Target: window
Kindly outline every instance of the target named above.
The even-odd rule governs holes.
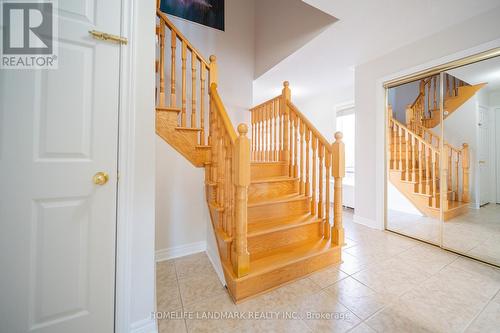
[[[355,119],[354,108],[353,107],[337,111],[336,123],[336,127],[337,131],[341,131],[343,134],[343,141],[345,145],[346,173],[354,174],[354,170],[355,162],[354,158],[355,140]]]

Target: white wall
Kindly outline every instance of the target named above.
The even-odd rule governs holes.
[[[419,216],[424,216],[420,211],[416,209],[414,205],[390,182],[388,182],[387,192],[388,208],[390,210],[397,211]]]
[[[402,123],[406,125],[406,109],[409,104],[413,104],[416,98],[419,94],[420,89],[419,87],[420,81],[415,81],[410,83],[393,88],[389,90],[388,97],[388,101],[392,106],[393,111],[396,119]]]
[[[480,97],[475,95],[447,117],[444,121],[444,140],[455,147],[460,148],[465,143],[469,144],[470,160],[470,179],[469,177],[471,200],[471,205],[475,207],[479,207],[478,188],[479,184],[478,183],[479,178],[477,164],[478,145],[477,144],[478,129],[477,125],[478,119],[478,104],[480,104]],[[436,133],[441,133],[441,126],[439,125],[432,130]],[[460,177],[460,184],[462,184],[462,177]]]
[[[256,0],[255,15],[255,76],[256,78],[263,74],[291,54],[309,42],[337,20],[334,17],[300,0]]]
[[[157,179],[156,186],[157,203],[156,216],[156,247],[157,253],[173,253],[182,254],[183,248],[199,248],[201,243],[207,242],[207,230],[211,229],[208,211],[205,199],[204,178],[204,170],[195,168],[163,140],[156,137],[156,175]],[[240,122],[248,123],[249,117],[248,109],[252,106],[252,83],[254,75],[254,1],[240,0],[226,1],[225,26],[225,32],[220,31],[174,17],[169,16],[173,22],[201,53],[207,60],[211,54],[216,55],[219,71],[218,90],[235,127]],[[208,250],[212,253],[216,253],[216,249]]]
[[[500,9],[496,8],[452,27],[408,45],[377,59],[356,67],[355,80],[356,128],[356,214],[355,219],[376,228],[383,228],[384,214],[384,144],[385,138],[384,129],[385,119],[383,81],[436,65],[448,61],[497,46],[499,43],[493,41],[500,38]],[[490,45],[480,47],[478,46],[491,41]],[[465,53],[461,51],[473,48],[478,48]],[[460,52],[453,57],[449,55]],[[393,27],[396,32],[398,27]]]
[[[132,136],[127,138],[127,146],[121,154],[131,154],[134,158],[132,164],[126,166],[124,174],[120,175],[120,185],[124,185],[130,192],[124,195],[129,199],[125,208],[127,215],[122,218],[128,222],[126,227],[118,226],[118,256],[117,287],[125,289],[129,299],[122,299],[118,293],[118,318],[121,320],[116,328],[117,332],[128,332],[138,330],[154,330],[155,326],[150,314],[155,310],[155,267],[154,263],[155,207],[155,135],[154,128],[155,124],[154,101],[154,61],[155,39],[152,33],[155,27],[156,5],[154,0],[133,2],[134,22],[129,36],[131,40],[129,52],[135,60],[135,64],[128,82],[122,82],[123,85],[131,85],[132,114],[127,116],[133,120],[134,126]],[[129,128],[122,128],[123,132],[129,133]],[[124,254],[126,263],[121,259]],[[125,273],[121,270],[123,266],[128,267],[124,269]],[[128,313],[120,312],[128,309]],[[125,239],[126,243],[120,243]],[[120,247],[126,244],[124,248]]]

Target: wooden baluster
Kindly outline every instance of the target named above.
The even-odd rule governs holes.
[[[278,109],[279,117],[279,151],[278,160],[283,162],[284,158],[283,154],[284,148],[284,135],[285,119],[283,111],[281,107],[281,98],[276,101],[278,105],[277,106],[279,110]]]
[[[410,179],[410,172],[409,174],[410,168],[410,134],[409,132],[405,130],[404,132],[405,134],[405,164],[404,168],[405,172],[405,180],[409,181]]]
[[[191,128],[195,128],[197,127],[196,120],[196,76],[197,78],[196,70],[196,66],[197,58],[193,51],[191,54],[191,59],[192,81],[192,88],[191,95],[192,99],[191,116]]]
[[[345,176],[345,147],[342,141],[343,136],[341,132],[335,132],[335,141],[332,146],[332,174],[334,178],[334,220],[332,232],[332,245],[341,246],[345,244],[344,229],[342,219],[343,221],[342,180]]]
[[[424,145],[425,151],[425,160],[426,170],[425,168],[426,176],[426,180],[425,193],[430,195],[431,193],[431,148],[426,145]]]
[[[311,132],[310,131],[306,126],[305,131],[306,151],[305,158],[306,162],[305,179],[305,194],[308,198],[310,195],[310,136]]]
[[[295,142],[295,138],[294,140],[295,135],[294,124],[294,120],[296,116],[294,112],[290,112],[289,117],[290,115],[290,133],[289,146],[290,144],[289,151],[290,155],[289,162],[289,174],[291,177],[295,177],[294,172],[294,162],[295,164],[294,158]]]
[[[182,77],[181,78],[182,82],[182,86],[181,117],[181,125],[182,127],[186,127],[186,106],[187,102],[186,81],[186,66],[187,50],[187,46],[185,41],[182,41],[181,64]]]
[[[436,153],[433,151],[431,151],[431,193],[430,193],[432,197],[433,207],[436,207],[436,194],[437,196],[436,182],[437,178],[436,177]]]
[[[287,102],[291,100],[291,93],[289,87],[289,82],[285,81],[283,84],[282,94],[280,104],[282,110],[282,114],[284,114],[284,121],[283,134],[284,138],[283,143],[283,155],[281,159],[289,164],[290,163],[289,142],[289,136],[290,112],[288,107]],[[289,168],[289,176],[293,175],[292,174]]]
[[[305,124],[301,121],[300,122],[300,169],[299,167],[300,172],[300,176],[299,193],[302,194],[305,192],[305,187],[304,162],[305,164],[304,157],[304,142],[305,140],[304,135],[305,127],[304,129]]]
[[[177,107],[176,106],[176,55],[176,51],[177,37],[176,33],[173,29],[171,32],[171,84],[170,105],[173,108]]]
[[[274,105],[272,101],[269,103],[270,121],[270,125],[271,129],[270,134],[270,147],[269,152],[270,150],[270,161],[275,161],[275,139],[276,129],[275,122],[274,109]]]
[[[256,131],[255,130],[255,112],[252,110],[250,111],[251,115],[251,126],[252,130],[251,143],[251,160],[255,160],[255,146],[256,140],[255,142],[256,134],[255,136]]]
[[[417,139],[412,133],[410,137],[411,138],[411,142],[412,156],[412,181],[415,182],[417,177],[417,168],[418,152]]]
[[[205,145],[205,111],[204,107],[205,99],[204,101],[205,93],[205,67],[204,62],[200,61],[200,94],[200,129],[201,127],[200,136],[200,143],[201,145]]]
[[[269,126],[268,117],[268,107],[265,105],[262,110],[263,114],[263,120],[264,128],[263,135],[264,133],[263,148],[263,157],[265,161],[268,161],[269,133],[269,129],[268,124]]]
[[[316,215],[317,211],[316,209],[317,205],[317,191],[316,193],[317,185],[317,140],[316,136],[312,133],[311,132],[312,136],[312,188],[311,209],[311,213],[312,215]]]
[[[273,101],[274,126],[275,130],[274,135],[275,135],[274,142],[275,140],[274,149],[274,161],[278,161],[279,159],[279,147],[280,143],[279,142],[278,131],[278,127],[277,127],[279,123],[278,119],[279,111],[277,99]]]
[[[299,176],[299,139],[300,141],[299,133],[299,124],[300,120],[298,115],[295,114],[293,124],[293,126],[295,130],[295,134],[293,138],[294,142],[293,143],[293,156],[294,154],[293,161],[294,161],[293,174],[294,178]]]
[[[210,87],[213,83],[217,84],[218,82],[218,69],[216,61],[216,57],[215,55],[211,55],[209,59],[210,60],[209,69],[209,81]]]
[[[451,96],[450,88],[449,85],[450,84],[449,80],[450,82],[449,78],[449,74],[445,74],[446,76],[446,96],[449,97]]]
[[[404,134],[403,130],[401,126],[398,126],[399,144],[399,169],[402,173],[403,171],[403,162],[404,158],[403,149],[403,134]]]
[[[325,239],[330,239],[331,234],[330,213],[330,182],[331,160],[331,154],[329,147],[325,147],[325,213],[324,236]]]
[[[165,89],[165,24],[163,20],[160,20],[159,39],[160,45],[160,49],[159,72],[159,83],[160,87],[159,92],[159,106],[164,107],[166,102]]]
[[[228,212],[229,218],[228,229],[227,233],[229,237],[233,237],[235,230],[235,184],[233,163],[234,157],[234,149],[230,141],[229,136],[228,136],[228,154],[229,158],[228,167],[228,197],[229,195]],[[250,166],[250,141],[248,138],[248,162]]]
[[[248,127],[244,124],[240,124],[238,127],[239,136],[236,141],[234,149],[234,154],[233,159],[235,180],[234,178],[236,200],[235,201],[235,218],[234,229],[235,240],[232,247],[232,256],[233,271],[237,277],[241,277],[247,275],[249,271],[249,260],[250,258],[247,246],[247,217],[248,189],[250,182],[250,170],[249,141],[247,137]]]
[[[437,108],[437,77],[435,76],[433,80],[434,86],[434,98],[433,109],[436,110]]]
[[[444,156],[443,161],[443,168],[438,171],[440,175],[441,184],[440,189],[441,189],[440,194],[440,206],[444,210],[448,210],[448,192],[450,188],[451,177],[450,162],[449,157],[450,159],[451,151],[449,144],[445,144],[443,148],[443,152]]]
[[[226,131],[224,128],[223,146],[225,154],[224,167],[225,180],[224,184],[225,190],[224,188],[224,193],[226,193],[226,199],[224,202],[224,230],[227,234],[230,228],[231,220],[231,215],[230,211],[231,207],[231,188],[233,184],[231,182],[231,170],[230,166],[231,160],[230,152],[231,154],[230,147],[231,145]]]
[[[461,152],[459,151],[456,152],[455,169],[455,193],[454,197],[457,202],[459,199],[459,163]]]
[[[257,112],[258,117],[258,121],[259,135],[258,133],[259,138],[258,155],[258,159],[259,161],[263,161],[263,134],[262,109],[260,108],[258,108],[258,114]]]
[[[453,77],[453,96],[457,96],[458,94],[457,88],[456,79],[457,78]]]
[[[322,143],[318,141],[318,150],[319,166],[318,164],[319,169],[318,190],[318,217],[322,219],[324,216],[324,212],[323,191],[323,185],[324,179],[323,175],[324,157],[324,147]]]
[[[418,191],[419,193],[423,193],[423,180],[424,164],[423,162],[424,144],[418,140],[417,139],[417,143],[418,163],[418,168],[419,172],[418,181]]]
[[[266,142],[267,146],[266,153],[266,157],[267,161],[271,161],[271,150],[273,139],[273,126],[271,111],[271,105],[267,104],[265,108],[266,108],[266,112],[267,132],[267,138]]]
[[[429,78],[427,89],[427,112],[430,113],[431,107],[431,82]],[[424,104],[424,109],[422,115],[423,118],[423,113],[425,113],[425,106]]]
[[[462,165],[463,179],[462,200],[463,202],[468,203],[470,202],[469,179],[470,173],[470,158],[469,145],[466,143],[463,144],[462,157]]]
[[[260,161],[264,161],[265,158],[264,157],[265,141],[264,140],[265,136],[264,131],[265,131],[264,126],[265,125],[264,120],[264,113],[262,108],[259,108],[260,130],[260,142],[259,159]]]

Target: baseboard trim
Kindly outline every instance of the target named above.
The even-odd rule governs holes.
[[[201,252],[206,251],[207,247],[206,241],[199,241],[201,242],[196,242],[169,248],[157,250],[155,253],[155,258],[156,262],[158,262],[176,258],[192,254]]]
[[[366,226],[370,228],[379,230],[381,229],[377,227],[377,222],[374,220],[370,219],[357,215],[353,215],[353,222]]]
[[[156,320],[151,318],[145,318],[147,319],[140,320],[135,322],[131,324],[129,332],[132,333],[156,333],[158,332],[156,322]]]

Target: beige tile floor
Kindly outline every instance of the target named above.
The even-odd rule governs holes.
[[[466,214],[464,214],[443,223],[443,234],[442,241],[444,247],[490,263],[500,265],[500,205],[489,204],[479,209],[472,209]],[[435,219],[389,210],[388,219],[388,229],[439,245],[441,241],[440,234],[440,221]]]
[[[352,215],[345,212],[346,244],[343,253],[343,263],[319,272],[268,293],[235,305],[220,282],[205,252],[158,263],[157,268],[157,311],[176,314],[176,318],[158,320],[160,332],[274,332],[448,332],[500,332],[500,270],[456,255],[426,244],[386,232],[377,231],[352,223]],[[222,314],[233,314],[246,315],[245,319],[228,318],[220,319],[206,318]],[[268,319],[256,317],[267,315]],[[247,317],[254,313],[254,318]]]

